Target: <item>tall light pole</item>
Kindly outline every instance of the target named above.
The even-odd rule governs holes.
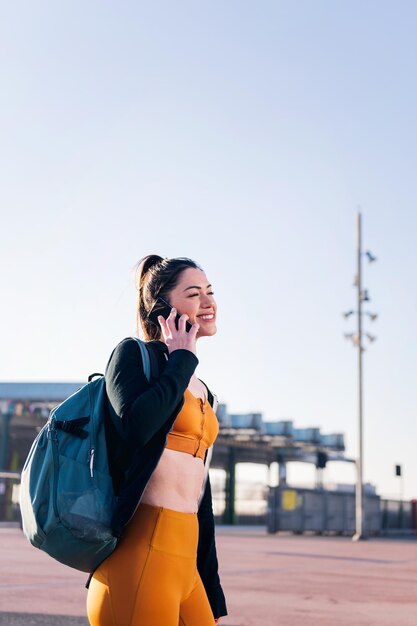
[[[357,317],[358,323],[358,445],[357,471],[356,474],[355,509],[355,533],[353,537],[354,540],[360,540],[364,535],[364,527],[363,520],[364,516],[363,505],[363,381],[362,354],[363,350],[362,343],[362,277],[361,248],[361,214],[358,212],[357,221],[357,299],[358,313]]]
[[[363,475],[363,373],[362,354],[365,350],[362,344],[363,333],[362,328],[362,303],[370,301],[368,290],[362,290],[362,247],[361,216],[360,211],[357,216],[357,273],[355,277],[354,286],[357,287],[357,311],[349,311],[343,315],[346,318],[355,313],[357,314],[357,332],[355,336],[353,333],[346,333],[345,337],[352,340],[354,345],[358,348],[358,456],[356,464],[355,515],[355,533],[352,540],[360,540],[365,538],[364,521]],[[367,250],[366,255],[370,263],[377,259]],[[377,314],[366,312],[372,321],[377,320]],[[367,333],[366,334],[370,342],[374,341],[377,338]]]

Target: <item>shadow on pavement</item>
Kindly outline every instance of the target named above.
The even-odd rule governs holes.
[[[88,626],[88,620],[84,617],[53,615],[30,614],[24,613],[8,613],[0,612],[0,626]]]

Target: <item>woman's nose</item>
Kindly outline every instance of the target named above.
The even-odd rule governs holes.
[[[214,302],[214,298],[211,296],[206,294],[203,299],[203,306],[208,308],[209,307],[213,306]]]

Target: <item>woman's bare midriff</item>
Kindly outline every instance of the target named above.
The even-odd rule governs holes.
[[[203,459],[194,456],[188,453],[175,450],[165,447],[157,466],[153,472],[141,498],[141,502],[147,503],[156,506],[161,506],[179,511],[194,513],[198,511],[198,501],[203,481],[205,470]],[[206,398],[208,393],[205,386],[194,374],[187,388],[195,397]]]
[[[164,507],[183,512],[194,513],[198,511],[198,499],[203,481],[205,469],[203,460],[188,453],[165,448],[159,461],[142,495],[141,502]]]

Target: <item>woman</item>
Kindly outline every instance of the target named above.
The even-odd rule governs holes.
[[[112,477],[118,501],[112,525],[122,536],[115,551],[95,571],[90,582],[87,603],[88,616],[91,626],[211,626],[228,613],[218,574],[211,491],[208,469],[212,447],[219,429],[215,411],[215,397],[194,372],[199,361],[196,355],[196,341],[201,337],[215,335],[217,307],[212,289],[203,270],[192,260],[185,258],[166,259],[150,254],[138,263],[137,333],[141,325],[155,374],[150,383],[145,375],[139,347],[135,338],[129,337],[121,341],[112,352],[105,373],[108,408],[106,433]],[[168,317],[148,317],[159,301],[160,297],[173,307]],[[177,310],[181,315],[177,328],[175,322]],[[192,329],[186,330],[187,320]]]

